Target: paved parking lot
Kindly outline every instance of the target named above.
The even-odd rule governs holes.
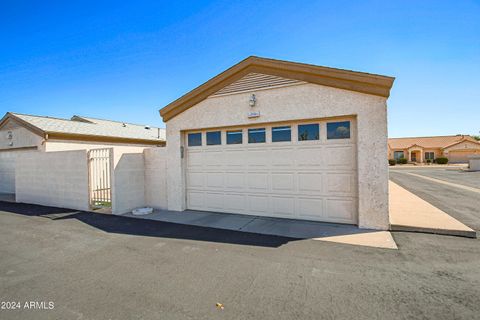
[[[414,173],[428,177],[434,178],[445,181],[458,184],[480,189],[480,172],[471,172],[463,171],[459,169],[444,169],[440,168],[436,169],[431,169],[427,168],[415,169],[407,170],[405,171]]]
[[[471,228],[480,232],[480,193],[453,186],[451,184],[456,184],[480,190],[480,172],[462,172],[459,170],[449,170],[441,168],[413,168],[409,169],[401,168],[392,168],[390,171],[390,180],[396,183],[406,189],[450,215]],[[428,179],[423,178],[415,175],[422,176],[448,182],[450,184],[445,184]],[[416,175],[408,174],[412,173]]]
[[[480,312],[478,298],[480,294],[480,240],[457,237],[407,233],[393,233],[400,250],[391,250],[262,235],[161,222],[48,208],[30,205],[0,203],[0,295],[2,301],[54,301],[54,310],[0,310],[0,319],[474,319]],[[224,304],[224,311],[214,307],[217,302]]]

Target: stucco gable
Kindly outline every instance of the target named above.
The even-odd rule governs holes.
[[[460,141],[449,145],[443,148],[443,150],[447,151],[451,149],[458,149],[458,147],[461,143],[462,144],[468,147],[465,148],[479,149],[480,151],[480,142],[473,141],[466,139]]]
[[[271,59],[262,58],[251,56],[223,72],[161,109],[160,114],[165,122],[188,109],[196,105],[210,96],[220,92],[225,88],[235,86],[234,83],[251,74],[258,74],[276,77],[278,78],[271,78],[266,82],[272,82],[279,78],[310,83],[364,93],[377,96],[388,97],[395,78],[372,74],[305,64]]]

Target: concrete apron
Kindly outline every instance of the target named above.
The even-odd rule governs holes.
[[[393,182],[389,180],[389,208],[391,227],[391,231],[404,231],[429,233],[445,235],[462,236],[472,238],[477,238],[477,232],[452,217],[446,213]]]
[[[127,217],[147,219],[182,224],[252,233],[263,234],[287,237],[299,239],[308,239],[345,244],[391,249],[397,249],[396,244],[390,232],[373,230],[360,229],[356,226],[339,224],[299,220],[264,217],[235,214],[219,213],[186,210],[182,212],[162,210],[155,210],[153,213],[139,216],[129,213],[122,215]]]

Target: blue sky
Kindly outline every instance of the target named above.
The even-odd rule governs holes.
[[[90,1],[28,1],[2,0],[0,4],[0,112],[12,111],[24,113],[66,117],[76,114],[163,126],[158,110],[170,102],[249,55],[254,55],[395,76],[396,80],[389,101],[389,133],[391,137],[454,134],[461,133],[478,134],[480,125],[480,1],[191,1]]]

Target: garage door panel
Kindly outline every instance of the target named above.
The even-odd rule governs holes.
[[[207,183],[206,184],[207,188],[222,189],[224,188],[224,174],[221,172],[207,172],[206,175],[206,179]]]
[[[295,187],[294,172],[289,172],[291,173],[272,173],[271,175],[272,187],[272,191],[283,192],[287,191],[292,192],[294,191]]]
[[[340,167],[351,168],[354,164],[354,157],[355,155],[353,146],[329,146],[325,148],[328,155],[326,163],[327,163],[328,167]]]
[[[218,193],[206,192],[205,195],[205,207],[209,210],[220,210],[224,208],[224,197],[223,193]]]
[[[356,222],[354,212],[356,212],[355,209],[354,200],[344,199],[326,199],[326,215],[329,219],[333,219],[342,220],[347,223]]]
[[[272,149],[271,153],[271,157],[272,161],[271,163],[273,166],[286,167],[293,167],[295,163],[295,157],[293,152],[293,148],[289,147],[290,148],[276,149]]]
[[[311,198],[299,197],[297,200],[298,213],[299,217],[304,217],[311,218],[315,220],[319,219],[319,218],[323,217],[323,199],[319,198]]]
[[[224,198],[225,208],[227,212],[245,212],[247,208],[247,202],[246,200],[247,196],[243,194],[225,194]]]
[[[269,211],[269,200],[268,196],[252,195],[248,195],[248,202],[249,206],[248,210],[251,211],[248,213],[257,214],[267,214]]]
[[[200,151],[190,151],[189,149],[189,153],[187,162],[187,166],[189,169],[198,168],[202,167],[203,159],[202,152]]]
[[[327,193],[337,193],[351,195],[353,196],[355,192],[355,181],[353,173],[326,173],[326,188]]]
[[[204,181],[205,173],[201,172],[187,172],[187,187],[190,188],[202,188],[204,185]]]
[[[225,149],[224,154],[224,158],[225,164],[224,162],[225,167],[230,168],[240,168],[245,166],[246,152],[245,150],[236,149],[232,150]]]
[[[268,174],[266,173],[255,173],[249,172],[248,174],[247,172],[248,189],[251,191],[267,191],[268,187]]]
[[[311,172],[301,172],[303,173],[298,173],[298,190],[301,192],[311,192],[322,193],[323,191],[323,177],[321,173]]]
[[[267,167],[269,157],[268,152],[264,149],[249,149],[246,155],[247,163],[249,167],[259,168],[263,168]]]
[[[288,216],[292,218],[295,218],[295,198],[293,197],[271,197],[271,201],[272,209],[273,213],[284,216]]]
[[[320,147],[314,148],[316,147],[310,147],[306,148],[297,148],[294,153],[295,157],[295,163],[297,167],[302,168],[319,168],[324,166],[323,155],[323,149]]]
[[[227,189],[240,190],[244,190],[245,188],[245,173],[243,172],[226,172],[225,175],[225,186]]]
[[[192,209],[203,210],[205,209],[204,199],[205,201],[204,193],[202,192],[190,191],[187,194],[188,203],[187,201],[188,208]]]
[[[203,165],[206,167],[219,169],[223,166],[224,162],[224,154],[221,149],[217,151],[210,151],[204,152],[203,161]]]

